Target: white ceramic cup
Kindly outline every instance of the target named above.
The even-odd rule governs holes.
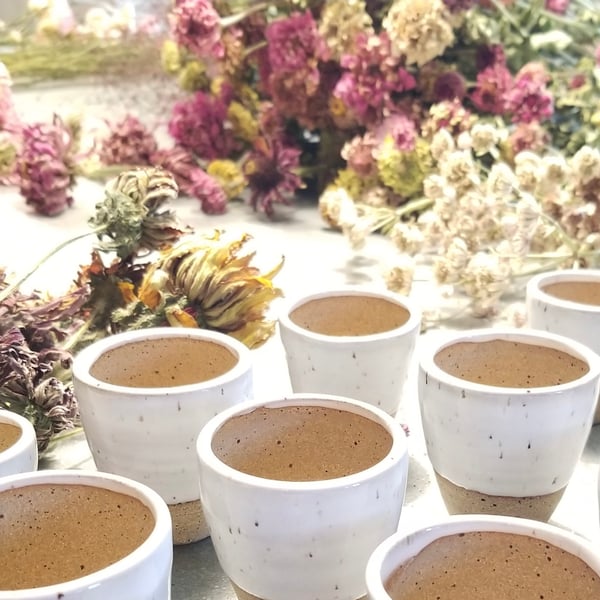
[[[384,290],[377,291],[364,287],[349,287],[322,290],[293,299],[282,309],[279,318],[279,331],[285,350],[292,389],[295,393],[318,392],[354,398],[377,406],[389,414],[395,415],[401,402],[406,381],[411,372],[415,343],[420,332],[421,314],[418,308],[409,298]],[[311,302],[345,296],[371,298],[406,311],[406,321],[390,329],[376,333],[332,335],[316,332],[299,325],[289,316],[296,310]],[[381,310],[366,309],[360,318],[366,320],[381,316]],[[337,311],[333,310],[334,316],[348,323],[354,319],[346,317],[346,309],[342,307]]]
[[[250,350],[235,339],[222,333],[198,329],[180,328],[151,328],[117,334],[93,343],[75,356],[73,364],[74,391],[79,403],[83,428],[95,463],[99,470],[118,474],[140,481],[157,491],[170,507],[172,513],[175,544],[188,543],[206,537],[208,533],[202,512],[197,480],[196,438],[202,426],[220,411],[253,397],[253,376]],[[112,350],[139,342],[159,342],[164,339],[181,341],[188,340],[214,343],[235,358],[235,365],[223,374],[207,380],[181,385],[154,387],[136,387],[108,383],[95,377],[91,372],[95,363]],[[133,371],[140,370],[148,358],[140,353],[138,362],[126,367]],[[193,359],[196,363],[211,360],[209,355]]]
[[[565,337],[540,331],[504,328],[484,328],[479,330],[447,332],[425,338],[421,349],[418,382],[418,392],[423,429],[428,455],[437,477],[441,492],[449,512],[487,512],[547,520],[556,506],[581,456],[591,428],[599,385],[600,371],[600,357],[584,345]],[[435,356],[458,342],[484,343],[499,340],[559,350],[585,363],[589,370],[572,381],[540,387],[506,387],[470,381],[451,374],[436,364]],[[535,360],[533,351],[524,363],[526,372]],[[495,372],[495,366],[493,362],[488,368]]]
[[[551,271],[536,275],[529,280],[526,287],[526,309],[528,326],[534,328],[570,337],[586,345],[600,355],[600,336],[597,331],[600,324],[600,303],[594,304],[579,300],[561,298],[544,290],[545,287],[556,284],[565,284],[572,283],[576,285],[593,283],[600,287],[600,269],[566,269],[555,271]],[[600,423],[600,402],[594,416],[594,423]]]
[[[2,450],[0,448],[0,477],[31,471],[37,470],[38,464],[38,459],[37,442],[35,430],[32,424],[26,418],[7,410],[0,410],[0,427],[5,426],[13,427],[19,429],[18,438]],[[0,446],[3,446],[1,439],[0,440]]]
[[[170,513],[165,503],[154,491],[143,485],[122,477],[94,471],[72,470],[46,470],[0,478],[0,501],[5,491],[39,485],[41,490],[55,486],[87,486],[109,490],[137,499],[149,510],[154,521],[147,538],[129,553],[115,562],[81,577],[40,587],[7,590],[0,587],[0,600],[54,600],[61,598],[73,600],[168,600],[171,595],[171,575],[173,551]],[[4,517],[0,526],[3,532],[3,544],[18,518],[20,510],[10,509],[4,504]],[[76,524],[78,511],[84,512],[83,504],[79,503],[68,510],[64,505],[54,507],[54,519],[72,519]],[[78,548],[77,540],[73,539],[80,526],[78,522],[72,529],[69,543],[62,547],[51,547],[51,551],[58,555],[57,563],[67,560],[67,545]],[[46,489],[40,492],[35,504],[51,508],[56,496]],[[41,528],[36,528],[34,533],[27,536],[29,542],[32,546],[52,543],[40,537]],[[19,569],[43,569],[42,565],[37,566],[29,554]],[[87,533],[89,525],[89,515],[83,527]],[[78,556],[82,563],[86,561],[86,556]],[[19,535],[17,528],[15,535]]]
[[[366,579],[369,600],[392,600],[384,586],[397,568],[413,560],[426,547],[442,537],[472,532],[498,532],[530,537],[546,542],[579,558],[600,576],[600,553],[590,542],[576,534],[552,525],[531,520],[512,517],[492,515],[454,515],[415,529],[403,528],[380,544],[369,559],[366,570]],[[489,557],[481,557],[481,565],[473,572],[474,578],[481,576],[485,586],[486,573],[482,565]],[[445,559],[449,564],[454,557],[448,557],[437,560],[432,570],[446,568]],[[487,597],[494,598],[494,589],[488,591]],[[531,577],[535,579],[535,569],[530,569]],[[559,576],[568,579],[569,575],[561,572]],[[479,581],[479,592],[483,583]],[[547,560],[544,555],[541,560]]]
[[[321,600],[355,600],[365,595],[364,570],[368,557],[380,542],[397,530],[406,487],[408,458],[405,434],[398,422],[379,409],[365,403],[335,396],[311,394],[294,394],[287,398],[269,401],[255,401],[226,410],[212,419],[200,432],[197,445],[202,500],[213,543],[221,566],[233,583],[239,598],[302,600],[317,598]],[[220,431],[234,418],[260,410],[274,411],[298,406],[310,410],[321,407],[338,411],[351,420],[355,414],[384,428],[376,434],[388,439],[390,446],[381,459],[370,467],[344,476],[306,481],[287,481],[248,474],[230,466],[217,457],[215,449]],[[350,427],[333,449],[319,448],[318,440],[313,446],[311,459],[298,457],[296,462],[307,461],[321,463],[327,468],[342,456],[353,435]],[[286,436],[286,427],[274,427],[269,429],[243,449],[261,446],[269,435]],[[226,433],[234,443],[237,434]],[[312,435],[310,425],[305,434]],[[318,439],[330,438],[323,433]]]

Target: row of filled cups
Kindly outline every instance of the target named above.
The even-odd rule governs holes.
[[[422,598],[424,586],[445,598],[464,597],[476,563],[486,559],[485,590],[511,582],[550,597],[564,587],[574,599],[600,598],[600,557],[585,540],[544,523],[507,515],[547,520],[569,481],[589,434],[598,397],[600,358],[592,349],[570,337],[537,329],[449,332],[418,348],[418,396],[428,454],[449,512],[474,513],[486,506],[496,516],[451,517],[419,532],[397,532],[408,476],[408,441],[395,415],[409,377],[420,328],[419,309],[405,297],[359,288],[330,290],[290,302],[279,321],[294,395],[273,400],[253,399],[252,352],[226,335],[201,330],[151,329],[112,336],[89,346],[74,358],[73,377],[86,435],[98,472],[41,472],[0,478],[0,552],[5,580],[0,575],[0,599],[75,597],[169,598],[172,546],[210,536],[220,563],[240,599],[303,600],[310,598],[355,600],[367,594],[374,600]],[[540,294],[528,304],[531,309],[543,295],[575,312],[574,301],[559,299],[539,284]],[[518,578],[502,576],[501,564],[519,572]],[[454,567],[437,569],[454,556]],[[562,575],[566,568],[582,586]],[[537,574],[532,583],[525,583],[529,572]],[[464,559],[469,547],[473,565]],[[422,563],[407,558],[419,554]]]

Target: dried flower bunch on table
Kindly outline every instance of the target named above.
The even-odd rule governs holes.
[[[207,328],[230,334],[252,348],[264,343],[274,333],[274,322],[266,318],[270,302],[283,294],[271,281],[284,263],[281,259],[270,272],[264,273],[253,265],[254,253],[243,253],[250,236],[231,240],[221,231],[209,235],[192,235],[191,230],[180,225],[167,204],[176,198],[179,189],[171,175],[160,169],[141,169],[124,172],[106,186],[104,200],[97,204],[89,235],[96,235],[90,263],[78,273],[75,287],[59,298],[49,298],[43,293],[23,294],[20,289],[27,277],[44,263],[44,259],[29,273],[12,281],[3,270],[0,286],[0,407],[26,415],[36,427],[40,452],[61,433],[78,426],[77,402],[73,396],[70,370],[71,353],[99,338],[127,329],[164,325]],[[48,255],[54,254],[74,240],[67,240]]]

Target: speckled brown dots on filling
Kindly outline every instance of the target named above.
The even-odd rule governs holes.
[[[600,576],[579,558],[547,542],[523,535],[494,532],[470,532],[440,538],[424,548],[421,552],[395,571],[385,583],[385,587],[392,600],[480,600],[484,598],[509,598],[513,600],[598,600],[600,596]]]
[[[391,435],[383,426],[367,418],[348,411],[316,406],[287,406],[289,407],[261,408],[229,420],[216,433],[211,447],[219,459],[237,470],[264,478],[291,481],[306,481],[330,479],[349,475],[366,469],[381,461],[390,451],[392,443]]]
[[[156,524],[150,509],[137,499],[124,494],[86,485],[40,484],[0,492],[0,590],[14,590],[41,587],[75,579],[104,568],[126,556],[146,540]]]
[[[589,371],[588,365],[583,361],[563,351],[544,346],[500,339],[486,341],[466,342],[458,342],[445,347],[435,355],[434,360],[437,366],[451,375],[465,380],[487,385],[503,387],[518,387],[527,388],[557,385],[578,379]]]

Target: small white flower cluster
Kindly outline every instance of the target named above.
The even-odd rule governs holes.
[[[557,153],[542,155],[523,150],[509,162],[502,158],[502,144],[507,136],[506,130],[481,121],[456,137],[443,128],[431,138],[430,151],[434,166],[423,182],[423,198],[411,199],[409,207],[371,206],[363,202],[354,204],[352,198],[341,187],[327,190],[327,212],[330,218],[350,239],[355,247],[363,243],[369,232],[380,230],[389,235],[400,257],[385,277],[388,287],[408,294],[416,263],[428,264],[437,284],[451,296],[464,298],[474,316],[491,316],[498,312],[500,298],[534,273],[543,270],[573,266],[592,266],[600,256],[600,150],[585,146],[569,159]],[[426,208],[416,214],[415,207]]]

